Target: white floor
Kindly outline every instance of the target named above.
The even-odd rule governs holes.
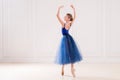
[[[60,72],[61,72],[60,69],[61,71],[61,66],[54,64],[48,64],[32,63],[1,63],[0,66],[0,80],[120,80],[120,64],[97,64],[93,63],[89,64],[91,63],[85,64],[86,63],[79,64],[75,64],[76,73],[76,77],[75,79],[71,77],[70,69],[70,65],[66,65],[65,70],[65,76],[63,77],[61,77]]]

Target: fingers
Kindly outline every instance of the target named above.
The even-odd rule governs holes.
[[[64,7],[62,4],[59,8],[60,9]]]
[[[64,6],[62,4],[60,7],[59,5],[59,9],[63,8]],[[70,7],[74,9],[74,7],[71,3]]]
[[[74,6],[72,5],[69,6],[72,8],[74,8]]]

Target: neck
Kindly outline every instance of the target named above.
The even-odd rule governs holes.
[[[69,21],[66,21],[66,23],[69,23]]]
[[[66,23],[70,23],[70,27],[71,25],[71,21],[66,21]]]

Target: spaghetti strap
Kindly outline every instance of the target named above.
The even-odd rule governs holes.
[[[65,28],[67,27],[65,27],[66,23],[65,22],[63,28],[64,28],[67,30],[69,30],[71,28],[67,29]],[[71,27],[71,26],[70,25],[70,27]]]
[[[65,22],[64,25],[63,27],[65,27]]]

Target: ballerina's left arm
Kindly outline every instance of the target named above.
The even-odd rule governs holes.
[[[75,9],[73,5],[70,5],[70,6],[73,10],[73,20],[69,22],[71,23],[66,24],[65,26],[68,30],[70,28],[74,21],[76,17],[76,13]]]
[[[73,22],[72,20],[71,25],[74,21],[76,17],[76,11],[74,6],[72,4],[71,7],[73,10]]]

